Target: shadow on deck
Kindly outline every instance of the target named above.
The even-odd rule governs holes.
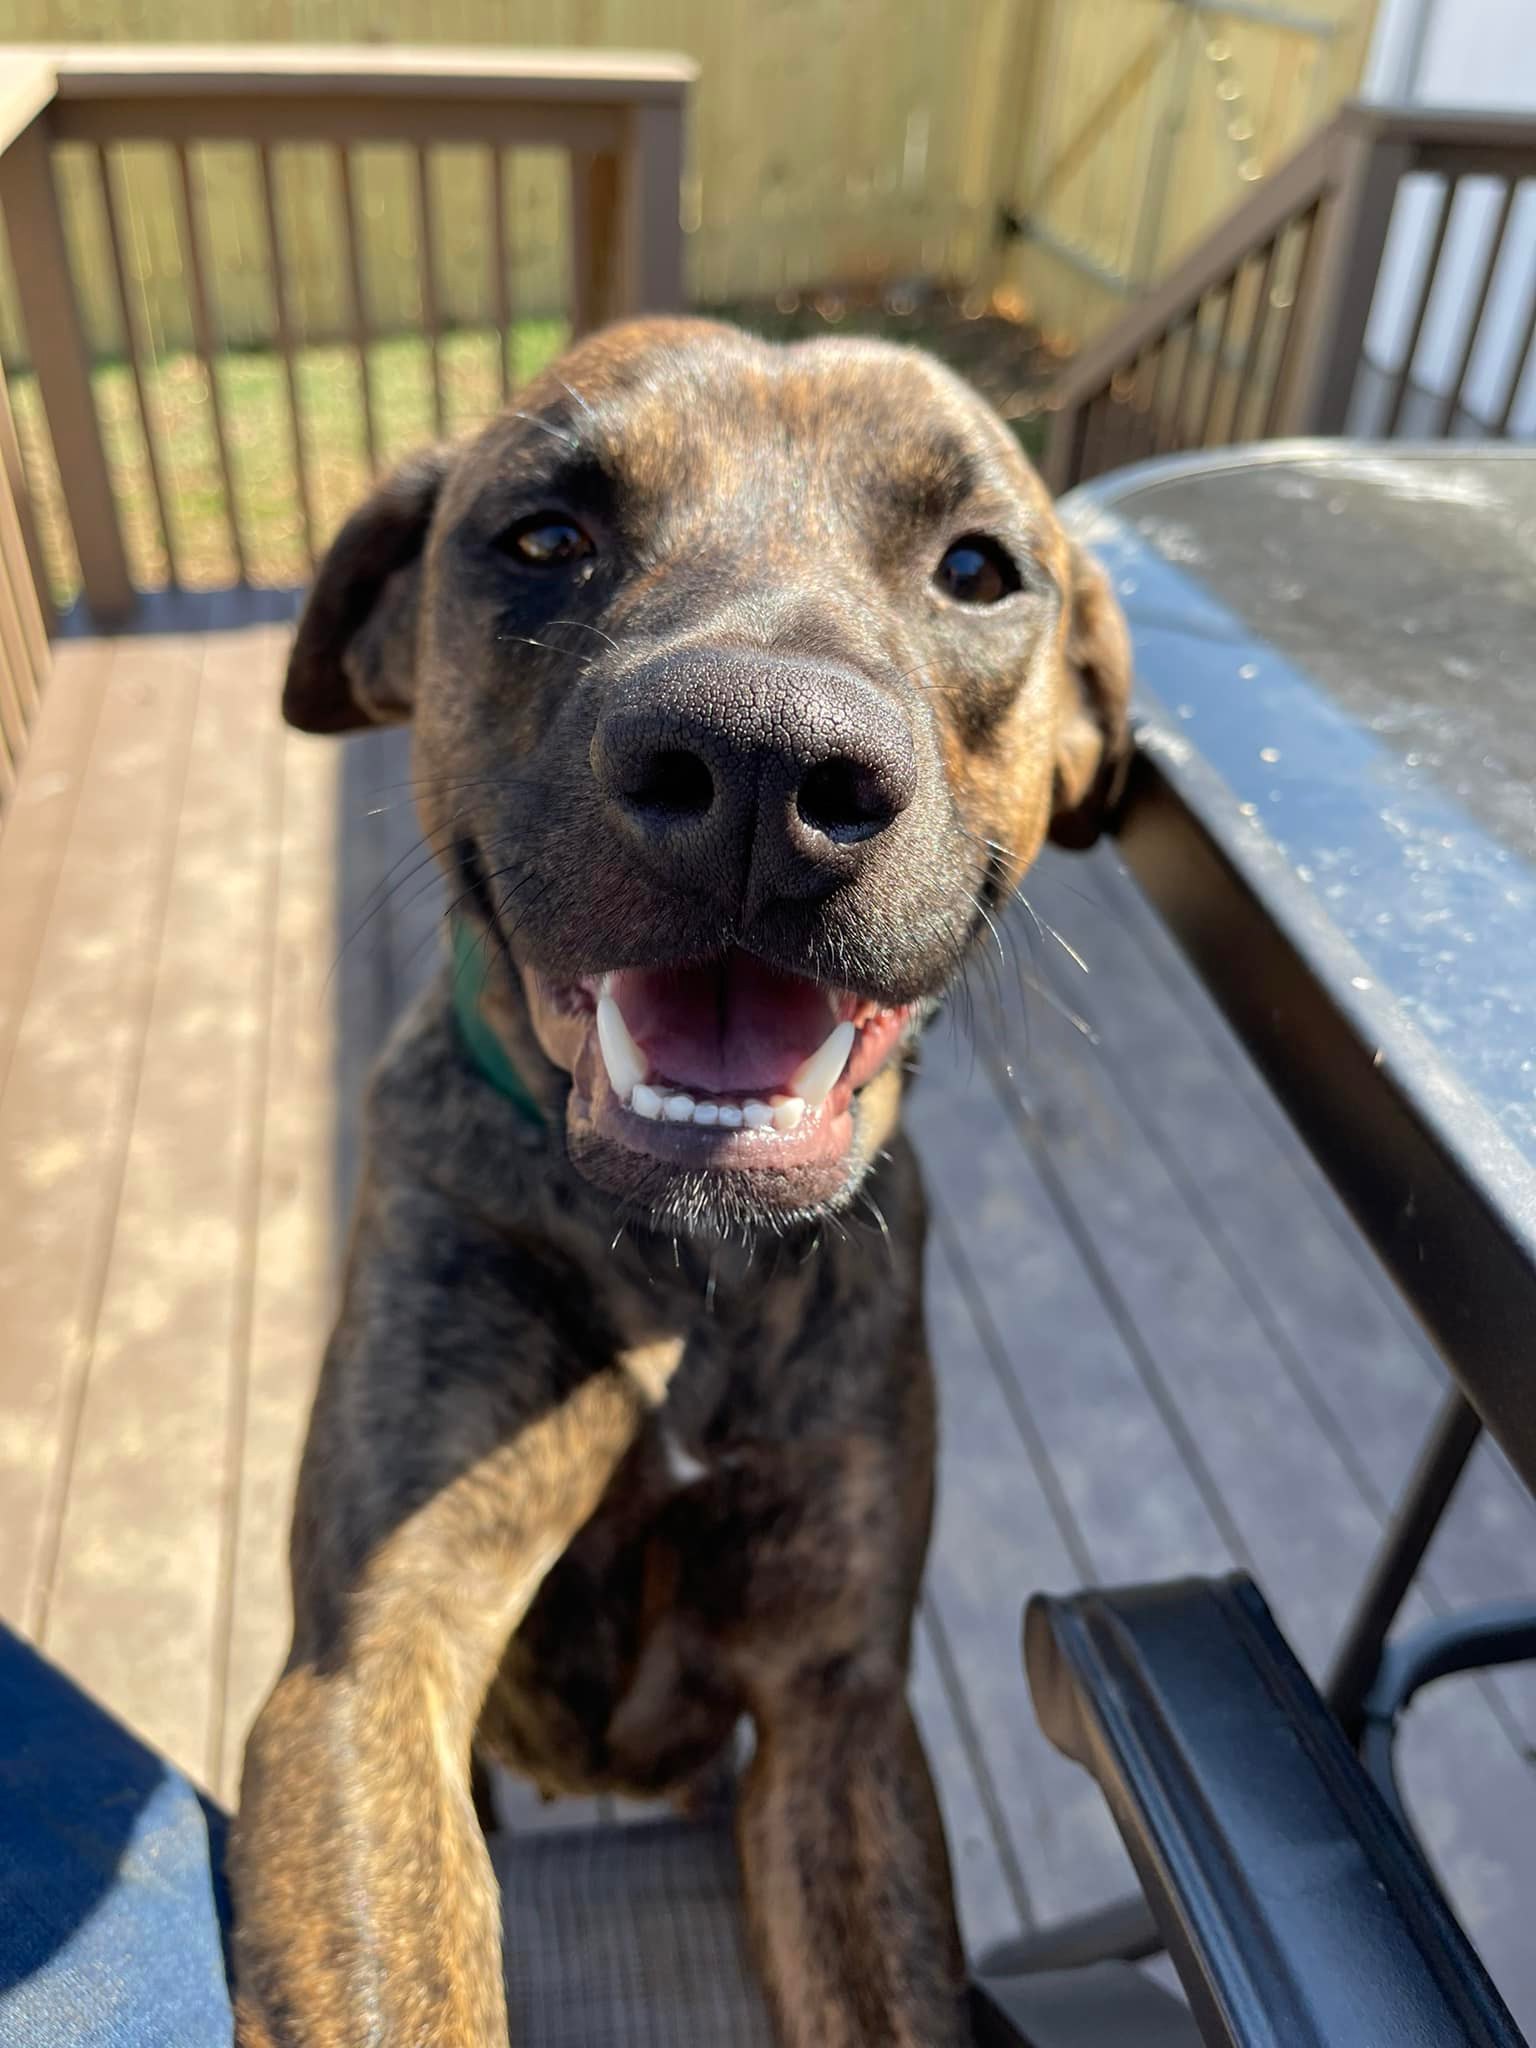
[[[436,962],[441,896],[416,835],[404,736],[382,732],[340,744],[287,734],[276,709],[291,598],[163,599],[120,638],[66,637],[0,846],[0,1611],[152,1742],[225,1798],[233,1793],[245,1730],[285,1648],[287,1507],[313,1376],[327,1332],[357,1150],[361,1080],[391,1020]],[[913,1684],[942,1792],[971,1947],[1114,1896],[1129,1873],[1097,1793],[1035,1730],[1019,1668],[1018,1617],[1029,1590],[1248,1566],[1310,1669],[1321,1669],[1443,1385],[1437,1361],[1112,854],[1045,858],[967,997],[933,1030],[912,1112],[935,1209],[928,1298],[944,1422],[939,1516]],[[1536,1872],[1536,1683],[1510,1673],[1443,1684],[1413,1710],[1403,1740],[1408,1796],[1449,1888],[1519,2021],[1536,2027],[1536,1970],[1525,1903]],[[1439,1537],[1407,1617],[1530,1590],[1536,1511],[1485,1443]]]

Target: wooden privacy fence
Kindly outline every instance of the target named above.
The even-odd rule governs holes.
[[[1132,296],[1148,288],[1328,118],[1356,86],[1375,11],[1372,0],[1049,0],[1032,0],[1027,71],[1020,80],[1015,153],[1002,196],[1020,239],[1005,271],[1028,291],[1046,327],[1070,335],[1093,334]]]
[[[125,616],[139,587],[190,580],[299,580],[366,477],[408,441],[451,430],[495,410],[526,363],[514,363],[508,165],[514,151],[558,149],[567,161],[569,313],[551,342],[627,311],[676,309],[682,302],[680,195],[683,121],[693,66],[686,59],[482,51],[261,48],[0,51],[0,108],[14,107],[0,151],[0,200],[40,409],[28,443],[32,492],[57,499],[84,593],[99,621]],[[421,415],[405,421],[376,326],[358,221],[360,157],[383,151],[397,158],[416,258]],[[168,278],[145,273],[145,246],[124,203],[126,159],[157,158],[172,237],[157,244],[183,297],[191,346],[168,364],[148,312]],[[270,299],[274,382],[255,406],[245,388],[256,371],[232,349],[221,286],[235,257],[259,265]],[[289,242],[295,209],[330,222],[340,319],[335,330],[300,329]],[[484,271],[489,318],[474,335],[448,335],[438,285],[443,234],[463,234],[466,192]],[[126,366],[109,385],[95,368],[79,309],[86,267],[95,288],[108,278]],[[230,213],[205,204],[208,159],[235,152],[251,198],[244,249],[233,253],[220,238]],[[178,521],[200,494],[204,516],[212,502],[228,546],[223,559],[188,579]],[[309,427],[320,406],[346,409],[350,457],[319,472]],[[193,380],[196,453],[168,433],[168,378]],[[93,222],[61,203],[61,161],[68,159],[78,199],[82,157],[95,203]],[[454,207],[446,206],[439,173],[449,158],[460,175]],[[68,589],[73,565],[53,563],[54,578]],[[273,553],[273,522],[288,544]]]
[[[1354,432],[1392,436],[1407,426],[1431,439],[1470,429],[1498,437],[1509,434],[1536,342],[1536,246],[1529,214],[1515,227],[1522,185],[1536,177],[1536,119],[1351,105],[1264,184],[1161,285],[1069,364],[1054,388],[1047,474],[1058,490],[1147,455],[1284,435]],[[1408,305],[1384,324],[1385,362],[1367,354],[1368,331],[1383,326],[1379,290],[1390,233],[1408,201],[1429,201],[1429,228]],[[1492,201],[1468,284],[1447,265],[1448,231],[1462,194]],[[1448,374],[1427,377],[1422,347],[1432,318],[1456,330]],[[1465,400],[1474,364],[1488,401],[1474,412]]]

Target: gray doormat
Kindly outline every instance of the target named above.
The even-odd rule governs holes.
[[[527,1835],[499,1833],[488,1842],[503,1894],[510,2038],[525,2048],[773,2048],[772,2036],[748,1952],[733,1842],[726,1824],[667,1821]]]

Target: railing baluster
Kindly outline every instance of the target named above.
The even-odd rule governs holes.
[[[1047,483],[1054,492],[1061,493],[1087,479],[1086,454],[1088,434],[1088,405],[1079,398],[1068,408],[1055,412],[1050,419],[1044,473]]]
[[[1383,432],[1387,439],[1394,436],[1401,417],[1411,377],[1412,370],[1438,276],[1440,260],[1460,180],[1458,174],[1450,174],[1444,179],[1433,238],[1413,323],[1401,366],[1394,382],[1392,398]]]
[[[1150,398],[1150,435],[1149,452],[1156,453],[1160,450],[1168,383],[1171,375],[1173,329],[1164,329],[1155,339],[1156,365]]]
[[[1463,348],[1453,381],[1443,399],[1432,432],[1437,437],[1446,437],[1451,430],[1481,333],[1483,316],[1503,250],[1507,231],[1519,187],[1519,180],[1511,175],[1505,182],[1503,201],[1498,214],[1469,319]]]
[[[1171,392],[1160,411],[1156,436],[1157,453],[1170,453],[1181,445],[1178,432],[1179,410],[1195,345],[1194,319],[1198,312],[1198,305],[1192,315],[1176,323],[1165,337],[1165,349],[1168,353],[1167,377]],[[1174,343],[1182,337],[1183,352],[1175,356]]]
[[[352,337],[359,363],[365,439],[370,475],[377,475],[380,467],[372,366],[370,359],[371,339],[361,247],[358,234],[354,155],[345,143],[336,144],[334,155],[346,250]]]
[[[37,120],[0,155],[0,201],[4,207],[16,289],[37,380],[58,465],[58,474],[86,597],[98,622],[109,622],[131,613],[135,600],[92,384],[91,369],[50,155],[50,130]]]
[[[291,458],[302,526],[307,564],[312,573],[317,562],[316,525],[306,461],[294,343],[272,149],[264,139],[257,146],[262,201],[271,267],[276,334],[284,370],[288,401]]]
[[[1201,326],[1207,303],[1207,295],[1202,295],[1193,308],[1188,326],[1189,338],[1172,410],[1172,426],[1176,439],[1173,445],[1181,449],[1190,445],[1185,427],[1190,396],[1193,390],[1195,370],[1200,356]]]
[[[34,664],[40,680],[47,667],[46,645],[56,623],[50,591],[47,567],[31,501],[30,488],[3,373],[0,369],[0,500],[8,504],[17,532],[17,543],[22,559],[12,562],[12,572],[19,585],[24,581],[30,586],[37,615],[37,628],[40,643]],[[9,527],[0,522],[0,541],[11,546]]]
[[[155,422],[149,400],[142,345],[132,299],[124,254],[125,236],[110,163],[104,145],[97,144],[95,154],[122,327],[136,397],[155,507],[166,557],[168,587],[178,589],[181,578]]]
[[[0,561],[0,792],[14,785],[14,768],[19,765],[38,697],[22,623],[21,610],[7,565]],[[10,771],[11,780],[7,783],[5,771]]]
[[[181,191],[188,295],[196,350],[207,378],[217,459],[226,497],[226,521],[239,582],[248,582],[248,571],[223,405],[214,359],[214,332],[207,289],[202,233],[193,185],[188,145],[178,141],[174,146]]]
[[[1243,440],[1243,419],[1252,399],[1254,378],[1260,363],[1263,344],[1271,314],[1275,277],[1284,230],[1280,230],[1267,244],[1241,371],[1236,385],[1227,436],[1229,443]],[[1281,381],[1277,370],[1276,389]]]
[[[13,742],[9,735],[6,705],[8,697],[6,662],[0,657],[0,800],[10,796],[16,785],[21,749],[20,740]]]
[[[509,403],[512,386],[509,362],[509,352],[512,340],[505,205],[506,159],[504,149],[493,143],[489,149],[491,259],[492,263],[492,312],[498,335],[499,388],[502,405]]]
[[[1297,335],[1299,347],[1298,310],[1307,302],[1320,246],[1318,209],[1314,206],[1293,225],[1293,231],[1300,238],[1301,248],[1296,270],[1296,282],[1289,304],[1285,309],[1285,326],[1276,354],[1275,372],[1263,417],[1262,432],[1267,437],[1277,434],[1288,403],[1291,366],[1295,359],[1292,350],[1293,335]]]
[[[1131,410],[1131,445],[1134,460],[1152,452],[1154,422],[1151,408],[1158,368],[1154,344],[1149,342],[1143,346],[1136,359],[1132,374],[1130,398]]]
[[[419,274],[424,324],[428,336],[432,391],[434,428],[438,437],[444,436],[446,420],[441,363],[439,318],[436,288],[435,241],[433,227],[428,155],[425,146],[417,145],[415,155]]]
[[[4,380],[0,374],[0,553],[17,596],[35,692],[39,692],[49,667],[48,643],[54,622],[27,494],[28,488]]]
[[[1504,398],[1491,431],[1496,438],[1507,438],[1513,414],[1536,341],[1536,280],[1533,280],[1531,302],[1527,322],[1521,342],[1514,357]]]
[[[1106,446],[1107,408],[1110,402],[1108,385],[1088,402],[1086,408],[1086,424],[1083,442],[1082,480],[1089,480],[1103,473],[1109,465],[1104,459]]]
[[[1224,368],[1229,350],[1243,266],[1238,264],[1227,284],[1222,318],[1219,329],[1205,403],[1196,439],[1197,446],[1206,447],[1212,445],[1212,435]]]

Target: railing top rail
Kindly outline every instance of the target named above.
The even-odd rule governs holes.
[[[1179,321],[1208,291],[1224,282],[1237,266],[1325,193],[1336,179],[1340,138],[1348,119],[1342,114],[1313,137],[1224,221],[1161,284],[1125,312],[1098,341],[1089,344],[1068,363],[1056,385],[1056,402],[1067,407],[1100,389],[1134,353]]]
[[[1440,146],[1504,147],[1529,150],[1536,142],[1536,113],[1514,109],[1451,108],[1377,104],[1356,101],[1345,104],[1337,118],[1354,131],[1385,141]]]
[[[1502,153],[1536,163],[1536,114],[1466,109],[1435,109],[1350,102],[1265,181],[1160,284],[1069,363],[1057,384],[1057,402],[1068,407],[1097,390],[1149,341],[1156,339],[1297,215],[1330,192],[1345,173],[1349,145],[1397,147],[1439,158],[1449,151],[1467,151],[1491,162]]]
[[[25,131],[54,97],[56,86],[56,67],[46,56],[28,48],[0,47],[0,154]]]
[[[587,105],[679,104],[698,75],[698,66],[686,56],[612,51],[586,52],[449,47],[348,45],[0,46],[0,135],[14,71],[27,68],[54,86],[60,101],[193,99],[210,91],[252,99],[305,97],[418,98],[426,91],[435,98]]]

